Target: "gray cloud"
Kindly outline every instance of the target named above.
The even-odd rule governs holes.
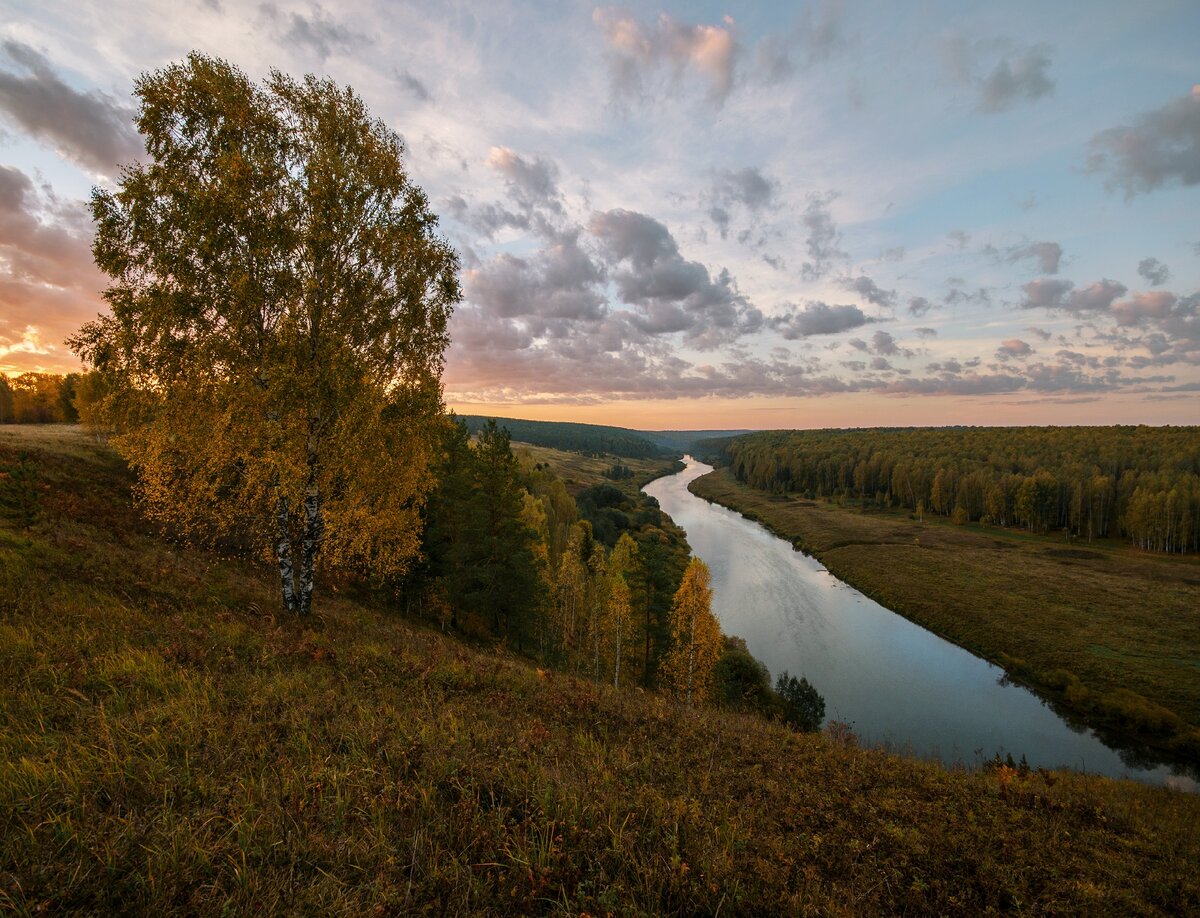
[[[1177,303],[1177,296],[1163,290],[1136,294],[1129,299],[1113,303],[1111,311],[1120,326],[1135,326],[1147,320],[1165,320],[1171,316]]]
[[[579,247],[577,235],[570,233],[553,242],[528,259],[503,252],[484,265],[466,273],[465,293],[469,300],[494,315],[507,318],[536,316],[545,319],[600,320],[606,313],[606,302],[599,285],[604,281],[604,271]]]
[[[759,41],[754,50],[754,71],[761,81],[768,84],[779,82],[802,68],[807,68],[828,60],[847,44],[843,31],[844,3],[839,0],[827,0],[814,8],[805,9],[797,18],[793,27],[786,34],[771,34]]]
[[[1045,274],[1054,274],[1058,273],[1063,251],[1059,243],[1048,241],[1041,241],[1010,247],[1004,254],[1003,259],[1011,265],[1024,260],[1032,260],[1036,262],[1040,273]]]
[[[979,84],[979,111],[991,114],[1007,111],[1020,101],[1034,101],[1053,92],[1055,83],[1047,74],[1050,64],[1049,48],[1044,45],[1037,45],[1002,58],[995,67]]]
[[[858,306],[850,304],[831,305],[818,301],[809,301],[802,310],[792,307],[782,315],[770,317],[767,321],[770,326],[781,333],[784,338],[791,340],[817,335],[834,334],[863,326],[876,320],[866,316]]]
[[[1152,257],[1140,259],[1137,269],[1139,275],[1153,286],[1159,286],[1163,284],[1169,279],[1170,275],[1168,267],[1157,259]]]
[[[708,196],[710,204],[708,214],[717,226],[722,238],[726,238],[732,218],[731,210],[738,206],[752,214],[756,214],[772,205],[778,190],[778,183],[767,177],[756,167],[745,167],[739,170],[716,170],[713,174],[713,184]]]
[[[295,12],[283,13],[272,3],[262,3],[259,8],[263,15],[274,22],[283,43],[310,49],[323,63],[334,53],[351,53],[371,44],[371,39],[366,35],[348,28],[332,19],[326,11],[318,6],[314,7],[310,17]]]
[[[558,187],[558,168],[553,162],[536,157],[530,161],[506,147],[492,147],[487,163],[504,176],[510,197],[527,213],[541,208],[559,214],[564,212]]]
[[[1200,183],[1200,83],[1188,94],[1173,100],[1159,109],[1138,115],[1131,124],[1111,128],[1094,136],[1090,143],[1092,152],[1088,160],[1088,171],[1104,173],[1106,186],[1111,190],[1122,189],[1127,199],[1172,184],[1191,186]]]
[[[961,251],[965,250],[969,243],[971,238],[970,234],[960,229],[950,231],[946,234],[953,248],[957,251]]]
[[[400,85],[403,87],[420,102],[425,103],[432,101],[432,96],[426,85],[420,80],[408,71],[396,71],[396,78]]]
[[[804,280],[813,281],[822,278],[829,269],[831,261],[848,257],[839,247],[841,237],[829,211],[829,205],[838,195],[834,192],[829,192],[823,195],[810,194],[801,220],[806,230],[806,250],[809,260],[802,265],[801,273]]]
[[[937,330],[930,327],[918,327],[914,329],[914,333],[922,340],[928,340],[937,337]]]
[[[1034,349],[1026,342],[1020,339],[1006,339],[1001,343],[996,352],[996,356],[1001,360],[1016,359],[1022,359],[1034,353]]]
[[[110,176],[116,175],[118,165],[136,160],[143,152],[144,148],[133,126],[134,112],[101,92],[79,92],[68,85],[54,72],[46,58],[30,47],[14,40],[3,42],[3,51],[13,69],[0,71],[0,111],[18,127],[36,139],[54,147],[59,153],[91,171]]]
[[[1072,282],[1064,279],[1051,279],[1047,278],[1034,280],[1023,285],[1024,298],[1019,306],[1026,309],[1033,308],[1058,309],[1062,307],[1064,298],[1074,286]]]
[[[910,314],[917,317],[923,316],[934,307],[934,304],[926,298],[917,296],[910,299],[907,309]]]
[[[99,294],[107,280],[93,264],[90,249],[92,230],[90,216],[80,202],[61,202],[18,169],[0,165],[0,366],[7,370],[67,369],[76,364],[60,345],[63,339],[104,306]]]
[[[596,8],[592,19],[601,28],[609,48],[614,93],[623,99],[642,98],[648,95],[647,84],[665,69],[676,84],[686,75],[696,75],[707,85],[707,98],[719,107],[732,91],[740,49],[728,21],[720,25],[689,25],[662,13],[653,25],[644,25],[631,15],[613,8]]]
[[[727,271],[721,271],[714,280],[703,265],[683,258],[673,237],[662,223],[640,213],[620,209],[594,214],[588,229],[599,242],[612,271],[611,276],[623,301],[639,309],[631,321],[649,334],[683,332],[685,341],[697,347],[713,347],[760,328],[763,315],[737,292],[735,283]]]
[[[890,308],[895,305],[896,295],[895,290],[883,290],[870,278],[864,275],[852,278],[848,277],[840,279],[838,283],[846,290],[853,291],[867,301],[875,305],[886,308]]]

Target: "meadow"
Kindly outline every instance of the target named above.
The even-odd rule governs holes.
[[[347,580],[333,581],[308,621],[277,614],[276,580],[267,566],[177,544],[144,522],[130,502],[128,472],[117,458],[74,428],[4,428],[0,430],[0,648],[0,908],[17,913],[353,913],[598,914],[987,912],[1167,914],[1200,910],[1200,797],[1095,777],[997,767],[972,773],[862,748],[838,725],[823,734],[800,734],[751,716],[679,705],[653,693],[615,689],[540,669],[501,646],[470,645],[399,614],[386,597]]]
[[[754,518],[824,564],[832,573],[885,606],[1006,669],[1012,677],[1041,691],[1063,709],[1129,740],[1193,762],[1200,760],[1200,622],[1196,612],[1200,588],[1200,558],[1146,553],[1116,539],[1084,543],[976,523],[958,525],[929,513],[919,518],[905,511],[883,511],[767,493],[742,485],[724,468],[693,481],[691,492]]]

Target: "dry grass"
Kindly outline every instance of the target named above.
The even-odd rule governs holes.
[[[720,914],[930,912],[1186,913],[1200,908],[1200,800],[1156,788],[1066,774],[960,773],[728,713],[682,709],[654,695],[618,691],[536,669],[502,651],[476,650],[378,608],[326,591],[310,622],[276,619],[272,579],[254,566],[167,544],[144,526],[130,506],[125,472],[110,455],[70,434],[3,432],[0,468],[15,461],[15,447],[31,449],[43,487],[37,521],[25,531],[0,520],[0,905],[16,913],[224,913]]]

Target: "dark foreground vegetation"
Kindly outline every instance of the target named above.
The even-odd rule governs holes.
[[[1200,910],[1200,799],[1126,782],[1007,768],[968,773],[857,747],[844,727],[807,735],[740,713],[682,706],[653,693],[613,688],[528,665],[504,650],[468,646],[398,614],[346,580],[336,580],[308,619],[278,613],[277,582],[259,566],[164,542],[131,508],[128,474],[118,459],[71,428],[0,430],[0,467],[28,470],[5,484],[0,552],[0,907],[15,912],[180,913],[551,913],[696,914],[960,912],[1181,914]]]
[[[1200,558],[1148,554],[1114,541],[1068,544],[1061,533],[1051,536],[975,524],[958,525],[930,513],[919,519],[910,513],[815,501],[756,490],[736,481],[730,469],[720,469],[691,483],[693,494],[743,512],[815,557],[834,574],[896,612],[1004,667],[1013,677],[1039,690],[1059,707],[1109,731],[1129,745],[1159,749],[1168,757],[1200,763],[1200,681],[1197,677],[1199,637]]]

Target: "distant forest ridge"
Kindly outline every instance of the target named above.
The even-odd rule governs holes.
[[[1200,551],[1200,427],[1114,427],[908,428],[756,432],[715,444],[739,481],[770,491],[941,514],[959,523],[978,522],[1042,532],[1060,529],[1077,538],[1125,538],[1144,549],[1167,552]]]
[[[462,415],[470,433],[475,436],[490,419],[509,431],[513,441],[591,455],[611,455],[629,458],[674,458],[691,450],[697,441],[714,437],[728,437],[740,435],[749,431],[641,431],[618,427],[570,422],[539,421],[486,416]]]

